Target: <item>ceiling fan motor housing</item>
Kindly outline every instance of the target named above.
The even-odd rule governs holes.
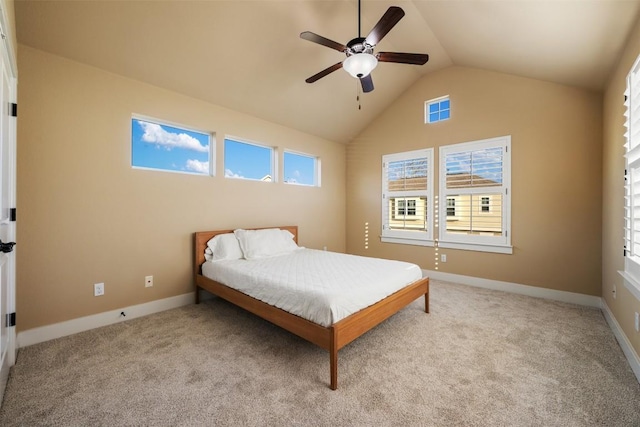
[[[356,54],[363,53],[373,54],[373,46],[367,43],[365,38],[359,37],[353,39],[347,43],[347,49],[346,54],[349,56]]]

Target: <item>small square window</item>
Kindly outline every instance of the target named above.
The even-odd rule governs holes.
[[[426,101],[425,106],[425,123],[433,123],[449,119],[450,117],[450,100],[448,96],[446,96]]]

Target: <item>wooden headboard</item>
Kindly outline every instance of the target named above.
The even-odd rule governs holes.
[[[204,254],[208,241],[215,236],[221,234],[233,233],[233,229],[229,230],[220,230],[196,232],[194,233],[195,261],[195,274],[200,274],[201,270],[201,266],[205,261]],[[294,241],[298,243],[298,226],[279,226],[276,227],[247,228],[247,230],[255,230],[271,228],[277,228],[291,232],[294,236]]]

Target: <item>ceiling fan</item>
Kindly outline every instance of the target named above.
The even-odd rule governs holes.
[[[336,50],[346,54],[346,59],[331,66],[306,79],[306,83],[312,83],[339,69],[343,68],[354,77],[360,80],[363,92],[372,92],[374,87],[370,73],[377,65],[378,61],[419,65],[425,64],[429,58],[428,54],[403,53],[395,52],[379,52],[374,55],[374,48],[382,39],[405,15],[404,11],[399,7],[393,6],[388,9],[371,31],[366,38],[361,37],[361,2],[358,0],[358,37],[353,39],[344,45],[306,30],[300,34],[301,38]]]

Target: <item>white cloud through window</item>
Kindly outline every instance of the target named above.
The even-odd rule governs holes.
[[[209,161],[201,161],[194,159],[191,159],[187,160],[186,165],[187,170],[188,170],[200,173],[207,174],[209,173]]]
[[[241,175],[234,172],[230,169],[225,169],[225,177],[238,178],[243,178],[245,177]]]
[[[209,146],[203,146],[197,139],[190,136],[185,133],[172,133],[167,131],[161,126],[157,124],[138,120],[138,123],[144,131],[141,139],[145,142],[155,144],[170,150],[173,148],[181,148],[201,152],[209,152]]]

